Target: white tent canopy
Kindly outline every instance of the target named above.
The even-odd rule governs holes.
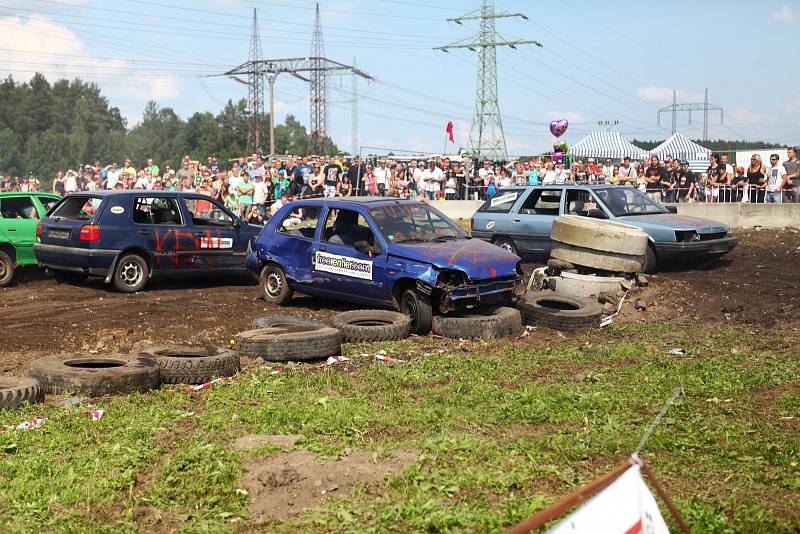
[[[642,160],[648,157],[648,152],[637,147],[624,139],[618,132],[608,131],[593,132],[570,148],[569,153],[574,157],[583,157],[612,158],[619,159],[627,156],[636,160]]]
[[[674,159],[697,160],[707,160],[712,151],[700,145],[689,139],[680,133],[676,133],[649,152],[661,159],[669,155]]]

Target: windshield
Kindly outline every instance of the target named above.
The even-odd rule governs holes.
[[[80,195],[65,197],[62,201],[48,216],[63,219],[84,220],[91,220],[103,200],[101,197]]]
[[[369,211],[382,234],[389,243],[407,243],[443,241],[466,238],[467,234],[453,221],[434,208],[425,204],[401,204],[369,209]]]
[[[615,217],[619,217],[652,214],[664,214],[669,212],[664,206],[648,197],[637,189],[630,187],[610,187],[612,188],[595,189],[594,193],[607,208]]]

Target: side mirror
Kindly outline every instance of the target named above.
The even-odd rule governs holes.
[[[587,216],[591,218],[600,219],[607,219],[606,215],[601,209],[597,208],[592,208],[587,211]]]
[[[667,205],[664,207],[668,210],[667,211],[673,214],[677,214],[678,212],[677,206],[671,205]]]
[[[370,254],[375,255],[380,253],[380,250],[373,248],[366,240],[361,240],[354,243],[354,249],[363,254]]]

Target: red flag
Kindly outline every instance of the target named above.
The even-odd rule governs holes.
[[[454,143],[454,136],[453,134],[454,126],[452,121],[448,121],[446,128],[446,131],[448,135],[448,139],[449,141]]]

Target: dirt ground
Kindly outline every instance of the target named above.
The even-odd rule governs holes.
[[[22,269],[12,286],[0,290],[0,374],[25,374],[29,361],[48,354],[84,352],[103,353],[135,351],[152,344],[226,345],[235,333],[248,329],[253,318],[272,313],[295,314],[324,320],[334,313],[352,308],[348,304],[297,295],[290,308],[272,308],[261,301],[256,283],[248,278],[221,281],[210,279],[153,282],[143,293],[129,295],[117,293],[97,278],[82,285],[60,285],[35,268]],[[719,324],[739,325],[750,330],[780,330],[790,338],[797,337],[800,287],[796,272],[800,250],[800,230],[748,230],[738,232],[740,245],[722,260],[688,270],[668,270],[650,278],[650,286],[631,295],[617,320],[624,323],[654,322],[711,328]],[[643,299],[647,304],[647,311],[634,310],[635,299]],[[558,335],[561,340],[570,340],[570,335]]]

